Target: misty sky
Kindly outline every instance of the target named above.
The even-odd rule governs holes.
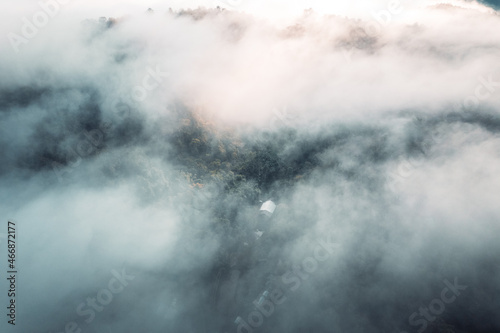
[[[489,333],[500,332],[500,208],[498,204],[500,183],[500,20],[495,1],[313,1],[291,0],[135,1],[21,0],[0,2],[0,268],[1,332],[43,333],[197,332]],[[16,326],[8,324],[7,223],[10,219],[17,224]],[[268,199],[278,205],[270,219],[259,215],[259,207]],[[256,241],[256,229],[265,231]]]

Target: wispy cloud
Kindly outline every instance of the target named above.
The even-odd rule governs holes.
[[[490,296],[499,290],[498,234],[499,100],[500,21],[496,11],[475,1],[326,2],[228,1],[156,3],[40,0],[1,5],[0,73],[0,219],[19,222],[20,306],[17,329],[24,332],[80,329],[84,332],[240,332],[427,332],[451,329],[457,333],[498,329],[497,304]],[[320,245],[332,234],[338,246],[323,262]],[[260,204],[271,199],[278,205],[270,219],[259,215]],[[117,273],[134,277],[121,293],[116,288]],[[0,257],[5,258],[5,240],[0,229]],[[253,236],[257,227],[265,231],[261,238]]]

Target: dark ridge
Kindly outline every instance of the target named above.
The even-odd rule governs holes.
[[[11,108],[16,107],[25,107],[40,100],[40,99],[44,94],[49,92],[49,88],[44,87],[40,88],[36,87],[25,86],[23,87],[18,87],[4,90],[0,90],[0,112],[8,112]]]

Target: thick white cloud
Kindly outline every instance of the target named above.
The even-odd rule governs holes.
[[[497,197],[499,156],[500,20],[497,12],[476,2],[454,1],[353,1],[180,1],[162,2],[73,0],[52,8],[54,16],[45,15],[39,2],[24,0],[15,4],[0,3],[0,108],[0,145],[4,160],[0,166],[0,219],[14,218],[19,224],[19,264],[21,268],[20,330],[61,330],[68,321],[76,321],[84,331],[170,331],[237,330],[233,322],[237,313],[247,320],[254,299],[295,265],[311,265],[319,244],[335,239],[335,251],[306,277],[287,275],[297,288],[285,294],[290,299],[262,324],[262,331],[377,332],[416,330],[407,317],[441,294],[443,280],[457,278],[471,288],[439,318],[464,333],[466,327],[480,328],[479,318],[493,310],[496,302],[482,299],[481,293],[498,292]],[[136,279],[87,325],[75,310],[87,297],[95,296],[124,265]],[[255,223],[259,200],[271,198],[279,203],[266,236],[255,248],[243,244],[240,234]],[[226,8],[225,12],[212,8],[202,20],[167,13],[197,6]],[[204,134],[219,157],[213,160],[199,143]],[[237,166],[243,162],[260,177],[243,177]],[[233,298],[224,299],[235,279],[239,281]],[[204,123],[202,136],[189,124]],[[482,307],[469,310],[468,305],[481,299]],[[497,330],[500,325],[493,318],[487,324]],[[234,165],[224,174],[226,159]],[[114,20],[99,21],[101,15]],[[145,13],[150,6],[156,13]]]

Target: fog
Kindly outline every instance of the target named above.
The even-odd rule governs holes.
[[[163,2],[25,1],[1,4],[0,79],[0,199],[2,276],[7,276],[7,222],[16,222],[16,325],[9,324],[9,280],[1,278],[2,332],[323,332],[466,333],[499,331],[500,261],[498,192],[500,161],[500,19],[495,9],[477,1],[355,1],[351,4],[321,1],[181,1]],[[270,218],[258,210],[269,199],[277,205]]]

